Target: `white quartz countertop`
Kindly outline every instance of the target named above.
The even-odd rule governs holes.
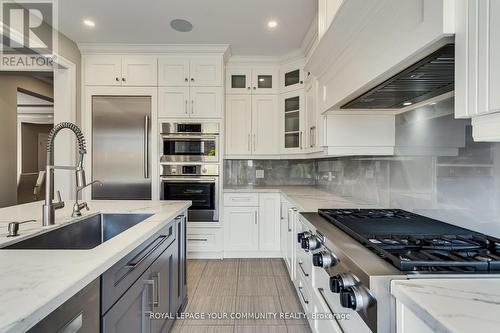
[[[253,192],[262,193],[277,192],[283,194],[300,212],[314,212],[321,208],[374,208],[375,206],[350,197],[341,196],[328,192],[322,188],[314,186],[227,186],[223,189],[225,193],[238,193]]]
[[[154,215],[132,227],[95,248],[87,250],[0,250],[0,332],[23,332],[38,322],[103,273],[109,268],[187,209],[191,205],[191,201],[89,201],[90,212],[84,212],[83,218],[98,213],[148,213]],[[42,202],[26,204],[0,209],[0,247],[16,241],[77,220],[70,217],[72,209],[71,205],[56,211],[56,226],[41,227]],[[38,221],[20,225],[20,235],[15,240],[6,237],[8,222],[28,220],[34,218]]]
[[[472,332],[491,333],[499,331],[500,323],[500,278],[458,279],[430,279],[396,280],[392,281],[391,291],[393,295],[413,312],[435,332],[446,333],[468,333]]]

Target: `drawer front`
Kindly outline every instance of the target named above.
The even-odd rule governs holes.
[[[195,232],[188,232],[187,239],[187,245],[188,251],[214,250],[217,250],[217,237],[216,233],[212,233],[202,232],[201,233]]]
[[[102,314],[106,313],[109,309],[142,274],[171,243],[176,239],[176,229],[173,221],[138,247],[103,274],[101,278],[102,290]]]
[[[224,196],[224,206],[243,207],[250,206],[254,207],[253,206],[257,207],[259,204],[259,194],[257,193],[225,193]]]
[[[296,288],[298,296],[303,307],[305,313],[311,313],[313,308],[312,296],[309,287],[304,279],[301,275],[297,275],[297,281]]]

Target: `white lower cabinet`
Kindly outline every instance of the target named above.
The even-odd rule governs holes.
[[[186,238],[187,242],[187,252],[189,259],[198,258],[203,259],[222,258],[223,254],[223,230],[219,227],[202,227],[192,226],[193,222],[187,229],[187,234]]]
[[[397,333],[431,333],[435,332],[420,318],[405,305],[403,303],[396,299],[396,311]]]
[[[265,256],[272,257],[279,256],[280,250],[280,193],[224,193],[224,226],[225,238],[224,247],[225,257],[237,256],[252,257]]]

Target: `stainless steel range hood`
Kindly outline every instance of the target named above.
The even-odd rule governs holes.
[[[341,109],[401,109],[408,105],[418,103],[454,90],[454,44],[450,43],[443,46],[387,80],[345,104],[341,106]]]

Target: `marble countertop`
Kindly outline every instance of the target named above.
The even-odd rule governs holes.
[[[392,294],[420,318],[432,329],[436,332],[449,333],[492,332],[498,332],[500,325],[500,279],[494,278],[458,279],[430,279],[396,280],[392,281],[391,290]]]
[[[381,208],[353,198],[338,195],[331,193],[320,187],[312,186],[225,186],[223,191],[227,193],[262,192],[260,193],[278,192],[284,195],[292,204],[296,206],[299,211],[304,212],[314,212],[321,208]]]
[[[0,332],[23,332],[41,320],[131,251],[150,237],[191,205],[190,201],[89,201],[90,212],[84,212],[83,218],[98,213],[149,213],[154,215],[132,227],[95,248],[88,250],[0,250]],[[42,202],[26,204],[0,209],[0,247],[21,239],[59,227],[63,224],[77,221],[70,217],[72,209],[71,204],[56,212],[56,226],[41,227]],[[36,218],[36,222],[20,225],[20,235],[15,240],[6,237],[8,223]]]

